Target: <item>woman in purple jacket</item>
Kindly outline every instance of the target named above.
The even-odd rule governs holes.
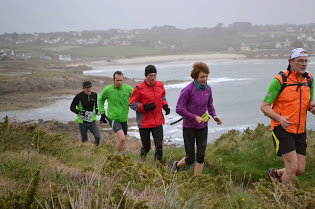
[[[204,165],[205,152],[207,143],[208,130],[208,126],[209,114],[216,121],[218,125],[222,125],[221,119],[217,117],[213,104],[212,93],[211,87],[207,83],[209,72],[208,66],[204,63],[200,62],[193,63],[193,69],[191,72],[191,77],[195,80],[189,84],[181,91],[177,104],[176,108],[176,112],[183,117],[183,134],[186,156],[179,161],[175,161],[173,164],[173,169],[176,171],[181,167],[185,165],[190,165],[194,163],[195,159],[195,142],[197,147],[197,155],[196,164],[194,170],[194,175],[198,175],[202,173]]]

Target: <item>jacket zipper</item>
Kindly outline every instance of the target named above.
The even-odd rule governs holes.
[[[301,115],[301,87],[300,90],[300,103],[299,116],[299,122],[297,128],[297,135],[298,133],[300,123]]]
[[[156,98],[154,86],[152,86],[154,97],[154,102],[156,106]],[[154,115],[155,127],[157,123],[156,122],[156,107],[154,110]]]
[[[300,81],[299,83],[300,89],[299,87],[300,91],[300,102],[299,115],[299,120],[297,128],[297,135],[298,133],[300,123],[301,115],[301,98],[302,94],[301,96],[301,90],[302,86],[300,85],[301,83]],[[303,79],[302,80],[303,82]]]

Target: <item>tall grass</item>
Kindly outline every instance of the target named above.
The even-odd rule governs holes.
[[[199,176],[193,176],[193,165],[175,173],[170,168],[172,162],[184,155],[184,149],[172,147],[165,149],[163,161],[165,165],[155,164],[152,151],[145,162],[139,160],[138,153],[130,151],[123,157],[115,155],[115,149],[107,138],[107,144],[97,147],[92,144],[81,144],[79,139],[75,142],[67,133],[51,134],[35,125],[28,125],[10,122],[8,118],[4,118],[0,125],[0,208],[97,208],[241,208],[315,208],[315,202],[314,179],[309,177],[314,166],[314,154],[308,152],[308,162],[305,176],[297,179],[292,189],[285,188],[281,183],[271,183],[266,176],[266,169],[270,166],[283,166],[281,159],[276,157],[272,145],[269,128],[259,124],[255,130],[245,130],[243,134],[233,130],[223,135],[213,144],[208,145],[204,173]],[[313,132],[309,132],[309,147],[314,147]]]

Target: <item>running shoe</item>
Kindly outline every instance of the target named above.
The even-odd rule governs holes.
[[[178,161],[175,161],[173,164],[172,168],[174,171],[178,171],[179,169],[179,167],[177,167]]]
[[[267,173],[272,183],[274,181],[279,181],[280,183],[281,180],[282,179],[276,176],[277,169],[275,168],[268,168]]]

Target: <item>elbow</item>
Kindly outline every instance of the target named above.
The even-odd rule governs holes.
[[[264,112],[266,107],[266,102],[264,100],[261,104],[260,108],[262,112]]]
[[[263,113],[264,111],[263,105],[261,105],[260,109]]]
[[[260,108],[262,112],[266,115],[266,110],[264,106],[262,105]]]
[[[140,107],[140,103],[138,102],[134,103],[130,103],[130,108],[135,111],[139,111],[138,110]]]
[[[262,112],[263,112],[265,116],[268,116],[270,114],[267,114],[270,108],[270,106],[267,102],[267,104],[263,102],[260,108]]]

